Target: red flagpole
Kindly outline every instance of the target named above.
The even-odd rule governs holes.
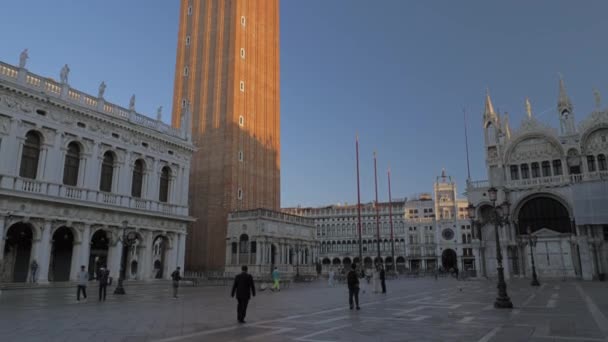
[[[377,174],[377,169],[376,152],[374,152],[374,163],[375,185],[375,200],[377,228],[377,253],[378,263],[380,263],[381,254],[380,249],[380,229],[379,210],[378,195]]]
[[[358,226],[359,258],[359,262],[363,266],[362,251],[362,238],[361,215],[361,208],[360,189],[360,185],[359,162],[359,146],[358,135],[357,133],[356,142],[356,160],[357,182],[357,191],[358,203],[357,207],[358,217]]]
[[[391,246],[391,250],[393,266],[393,270],[396,274],[397,270],[396,271],[395,249],[394,234],[393,227],[392,206],[391,185],[391,177],[390,166],[388,169],[388,188],[389,202],[390,232]]]

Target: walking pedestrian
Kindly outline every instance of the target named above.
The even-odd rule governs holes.
[[[377,264],[373,272],[372,284],[374,293],[379,293],[381,292],[380,283],[380,279],[379,270],[380,266]]]
[[[274,286],[270,289],[273,291],[278,290],[276,291],[280,291],[280,279],[279,272],[277,267],[275,267],[272,273],[273,285]]]
[[[335,273],[333,269],[330,269],[328,276],[328,284],[330,287],[334,287],[334,281]]]
[[[352,269],[348,272],[347,277],[347,282],[349,294],[349,304],[351,311],[353,308],[353,298],[357,310],[360,310],[359,301],[359,276],[356,271],[356,264],[353,263],[351,267]]]
[[[235,293],[238,302],[237,311],[237,319],[239,323],[245,323],[245,319],[247,307],[251,296],[255,297],[255,288],[253,279],[251,275],[247,273],[248,267],[244,265],[242,267],[242,272],[238,275],[235,278],[231,293],[231,297],[235,297]]]
[[[89,278],[88,272],[86,272],[85,267],[83,264],[80,271],[77,275],[77,301],[80,301],[80,296],[81,292],[82,292],[84,300],[86,300],[87,299],[86,288]]]
[[[37,276],[38,264],[36,260],[34,259],[31,263],[30,268],[31,266],[31,281],[32,283],[36,283],[37,281]]]
[[[380,275],[379,273],[380,278],[382,293],[385,294],[386,294],[386,290],[385,275],[385,271],[383,266],[380,266]]]
[[[173,281],[173,296],[176,300],[178,298],[178,294],[179,282],[181,279],[180,271],[180,267],[179,266],[172,272],[171,276]]]
[[[103,267],[101,267],[99,271],[98,279],[99,285],[99,301],[105,301],[106,297],[106,291],[109,280],[109,270],[107,270]]]

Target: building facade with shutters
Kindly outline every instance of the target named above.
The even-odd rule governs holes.
[[[191,156],[194,150],[186,124],[183,129],[176,129],[157,120],[135,112],[135,96],[127,109],[104,100],[105,83],[101,83],[97,97],[71,88],[68,82],[69,69],[67,65],[62,69],[60,82],[29,72],[25,66],[27,56],[24,50],[19,67],[0,62],[0,189],[0,282],[36,282],[41,283],[74,280],[81,265],[85,265],[93,280],[100,267],[108,267],[111,277],[118,278],[124,250],[127,279],[167,278],[173,269],[184,264],[187,225],[192,221],[188,214],[188,181]]]
[[[361,245],[359,242],[357,205],[333,205],[316,208],[290,208],[282,209],[286,212],[314,219],[316,236],[320,244],[319,260],[324,271],[334,268],[347,268],[353,263],[360,264],[359,245],[364,266],[369,269],[376,263],[381,263],[388,269],[394,269],[399,272],[433,272],[439,269],[449,270],[455,268],[470,271],[475,275],[476,261],[472,249],[472,235],[469,221],[466,215],[468,200],[457,197],[455,182],[444,173],[435,180],[433,194],[420,194],[411,199],[393,200],[389,211],[389,202],[380,202],[378,208],[372,203],[361,204]],[[392,216],[392,235],[391,232],[391,214]]]
[[[559,79],[557,109],[560,126],[559,131],[538,120],[533,114],[530,102],[526,100],[526,113],[518,130],[512,130],[506,114],[502,115],[495,111],[489,93],[486,98],[482,121],[485,137],[485,154],[488,179],[469,182],[467,191],[468,197],[476,209],[477,226],[474,242],[476,252],[484,256],[481,270],[484,275],[496,276],[496,260],[495,225],[491,220],[492,204],[489,200],[488,189],[492,187],[498,189],[498,205],[505,201],[510,203],[506,224],[498,226],[505,276],[531,277],[533,256],[537,273],[540,278],[569,278],[596,279],[604,277],[608,270],[608,165],[606,159],[608,155],[608,110],[601,107],[599,92],[595,94],[595,109],[580,122],[576,124],[574,107],[566,91],[563,79]],[[531,248],[530,237],[536,240],[535,246]]]

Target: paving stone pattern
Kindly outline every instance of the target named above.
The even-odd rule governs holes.
[[[564,281],[543,281],[542,287],[534,288],[525,280],[510,280],[508,290],[515,307],[511,310],[494,309],[492,305],[496,294],[496,283],[491,281],[457,281],[453,279],[418,279],[389,280],[387,295],[367,293],[361,295],[362,311],[348,310],[346,286],[328,287],[325,282],[295,285],[280,292],[262,291],[250,302],[246,325],[236,323],[236,300],[229,297],[229,287],[181,287],[179,299],[171,298],[171,287],[164,285],[148,285],[126,286],[127,296],[115,296],[109,288],[107,302],[97,302],[96,287],[89,287],[89,299],[85,302],[76,302],[76,289],[45,289],[4,291],[0,296],[0,323],[1,341],[205,341],[302,341],[307,342],[354,341],[608,341],[608,283]]]

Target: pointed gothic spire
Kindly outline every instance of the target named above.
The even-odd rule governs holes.
[[[528,97],[526,97],[525,101],[526,113],[528,118],[531,119],[532,117],[532,110],[530,101]]]
[[[570,112],[572,112],[572,105],[569,97],[566,91],[565,84],[563,78],[563,77],[560,72],[559,77],[559,89],[558,108],[561,114],[565,108],[566,109]]]
[[[489,91],[489,89],[486,89],[486,93],[485,106],[484,116],[487,117],[495,116],[495,113],[493,105],[491,99]]]
[[[504,119],[503,123],[504,129],[504,133],[507,140],[510,140],[511,136],[511,129],[509,119],[509,114],[506,112],[504,115]]]

